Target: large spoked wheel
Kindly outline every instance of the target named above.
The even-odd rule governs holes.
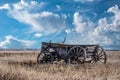
[[[80,63],[84,63],[86,58],[86,52],[84,48],[80,46],[74,46],[76,47],[72,47],[68,52],[69,57],[66,62],[72,64]]]
[[[107,61],[107,56],[103,48],[99,46],[97,54],[96,53],[97,62],[104,63],[104,65]]]

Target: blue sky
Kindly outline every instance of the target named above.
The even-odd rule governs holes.
[[[102,46],[107,49],[120,49],[120,0],[0,0],[0,48],[40,48],[42,40],[43,41],[49,42],[47,41],[51,40],[54,42],[62,42],[65,36],[67,37],[66,43],[73,44],[98,44]]]

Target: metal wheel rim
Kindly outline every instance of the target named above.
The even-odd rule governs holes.
[[[77,64],[78,63],[84,63],[85,61],[86,56],[86,52],[84,48],[80,46],[74,46],[76,47],[72,47],[69,51],[68,53],[70,56],[70,58],[72,58],[73,55],[75,57],[74,62],[75,60]],[[70,59],[69,62],[72,63],[74,61],[72,59]],[[82,53],[81,54],[81,52],[82,52]]]
[[[50,54],[47,54],[45,55],[46,63],[53,63],[54,61],[54,56],[53,58],[52,54],[48,53]]]
[[[101,63],[105,64],[107,60],[107,56],[103,48],[101,47],[99,47],[98,50],[97,56],[97,60],[100,64]]]

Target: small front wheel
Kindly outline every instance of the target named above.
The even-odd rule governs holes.
[[[48,63],[53,63],[54,62],[54,58],[52,54],[45,54],[44,59],[45,57],[45,62]]]

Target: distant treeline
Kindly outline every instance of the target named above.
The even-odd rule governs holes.
[[[106,51],[120,51],[120,50],[112,50],[106,49]]]
[[[23,51],[21,50],[26,51],[30,51],[39,50],[41,49],[34,49],[29,48],[25,49],[0,49],[0,51]]]
[[[0,49],[0,51],[20,51],[24,50],[25,51],[30,51],[39,50],[41,49],[37,49],[28,48],[24,49]],[[111,49],[104,49],[107,51],[120,51],[120,48],[119,50]]]

